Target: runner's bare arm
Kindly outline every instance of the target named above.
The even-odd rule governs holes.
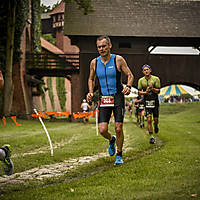
[[[138,94],[141,95],[147,95],[148,93],[147,89],[146,91],[138,90]]]
[[[159,94],[160,93],[160,89],[156,88],[153,88],[151,89],[154,93]]]
[[[126,75],[127,75],[128,78],[127,83],[128,86],[132,86],[134,78],[134,77],[125,60],[122,56],[117,55],[116,60],[117,64],[117,68],[120,72],[121,71]],[[125,87],[122,92],[127,95],[130,94],[131,90],[129,87]]]
[[[96,63],[96,59],[93,59],[90,64],[90,72],[88,80],[88,87],[89,91],[87,95],[87,100],[88,102],[91,101],[91,100],[93,96],[93,91],[95,82],[95,78],[96,74],[95,71]]]

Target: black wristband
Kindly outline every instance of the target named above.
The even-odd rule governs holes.
[[[130,85],[126,85],[126,87],[129,87],[127,88],[131,89],[131,86]]]

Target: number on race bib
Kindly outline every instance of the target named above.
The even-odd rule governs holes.
[[[155,106],[155,100],[146,100],[146,106],[144,107],[149,108],[154,108]]]
[[[102,96],[101,99],[100,107],[114,107],[114,97],[112,96]]]

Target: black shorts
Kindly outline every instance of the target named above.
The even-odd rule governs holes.
[[[115,122],[123,122],[125,109],[124,97],[125,96],[121,93],[114,95],[114,107],[99,107],[99,110],[98,123],[105,122],[109,123],[110,118],[112,114],[113,111]]]
[[[146,115],[147,117],[153,115],[153,118],[158,118],[159,116],[159,104],[157,105],[153,108],[145,108]]]
[[[140,113],[145,109],[138,109],[138,112]]]
[[[138,116],[138,111],[140,110],[137,108],[139,107],[135,108],[135,115]]]

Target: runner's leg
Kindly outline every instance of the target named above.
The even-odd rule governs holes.
[[[158,120],[159,114],[159,106],[157,106],[154,110],[153,116],[154,120],[154,132],[157,133],[158,133],[159,129],[158,127],[159,119]]]
[[[147,121],[148,125],[147,125],[150,138],[150,144],[154,144],[155,142],[155,140],[153,134],[152,120],[152,115],[147,115]]]
[[[115,129],[116,135],[116,139],[117,153],[123,152],[122,151],[122,149],[124,140],[123,127],[123,123],[121,122],[115,122]]]
[[[143,110],[142,112],[142,116],[143,128],[144,126],[144,120],[145,114],[145,110]]]
[[[112,136],[108,131],[108,122],[103,122],[99,123],[99,129],[100,133],[102,136],[110,141],[112,140]]]
[[[152,116],[150,115],[148,116],[147,117],[147,122],[148,126],[147,124],[148,131],[149,133],[153,133],[152,122]]]

